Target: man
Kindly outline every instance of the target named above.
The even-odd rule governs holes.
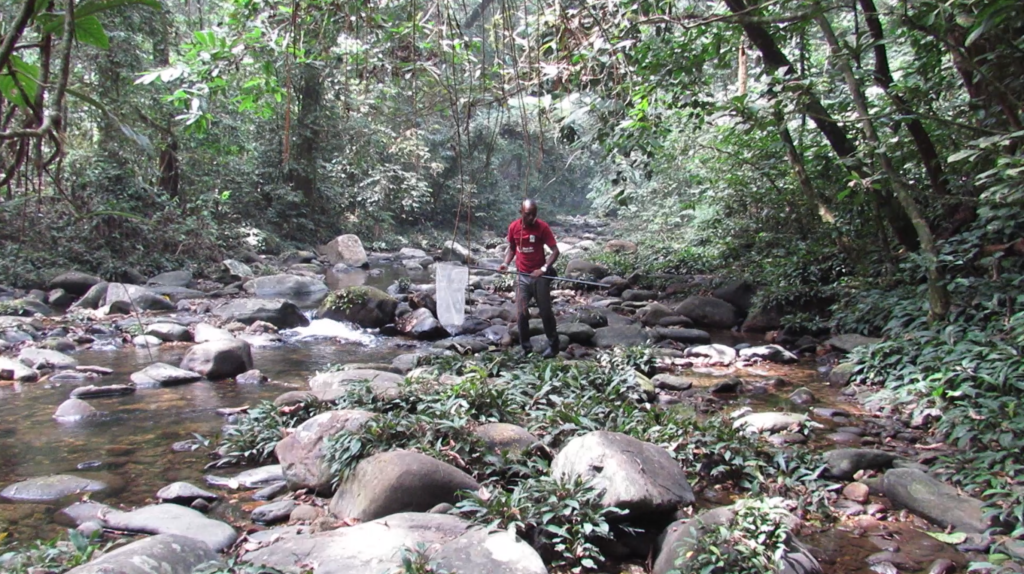
[[[521,217],[510,224],[507,237],[509,244],[503,264],[499,267],[499,271],[506,271],[514,255],[516,262],[516,267],[520,274],[517,282],[516,297],[520,341],[525,354],[533,351],[529,335],[529,301],[535,298],[549,346],[542,356],[546,358],[553,358],[560,350],[555,318],[552,309],[550,290],[550,279],[543,278],[552,268],[559,256],[556,240],[549,226],[543,221],[537,218],[538,209],[537,204],[533,199],[525,199],[522,203],[520,211]],[[545,244],[551,249],[551,254],[545,260],[544,249]]]

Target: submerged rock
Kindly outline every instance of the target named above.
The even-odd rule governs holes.
[[[84,401],[76,398],[71,398],[60,404],[53,416],[53,418],[61,422],[71,422],[76,421],[90,417],[96,414],[96,409]]]
[[[182,369],[193,371],[213,380],[228,378],[245,372],[253,368],[253,362],[249,343],[239,339],[233,340],[221,340],[195,345],[188,350],[182,360],[180,365]]]
[[[28,479],[9,485],[0,492],[0,497],[14,502],[39,503],[53,502],[72,495],[83,493],[95,493],[108,489],[107,484],[96,480],[87,479],[71,475],[53,475],[49,476]]]
[[[134,373],[129,377],[134,383],[140,386],[173,385],[189,383],[202,379],[202,375],[194,371],[183,369],[164,363],[154,363],[139,371]]]
[[[226,523],[211,519],[196,510],[175,504],[156,504],[126,512],[114,511],[102,516],[103,525],[108,528],[129,532],[155,534],[176,534],[206,543],[211,548],[216,551],[221,551],[231,546],[237,538],[237,534],[233,528]]]

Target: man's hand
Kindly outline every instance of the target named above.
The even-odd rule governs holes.
[[[500,265],[499,266],[497,269],[499,272],[504,272],[508,270],[508,265],[504,263]]]
[[[544,273],[541,269],[537,269],[530,274],[531,277],[536,278],[540,278]]]

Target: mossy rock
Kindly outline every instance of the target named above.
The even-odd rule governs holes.
[[[364,328],[380,328],[394,321],[398,301],[387,293],[377,288],[365,286],[349,286],[333,292],[326,297],[319,309],[319,316],[323,318],[354,323]]]

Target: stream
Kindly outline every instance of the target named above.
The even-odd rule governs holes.
[[[105,481],[113,488],[93,498],[114,506],[129,508],[156,502],[154,493],[171,482],[186,481],[225,495],[225,501],[214,506],[211,516],[249,529],[248,514],[256,505],[246,492],[228,493],[205,485],[203,467],[210,462],[205,449],[176,453],[170,445],[194,438],[215,444],[227,418],[216,410],[252,405],[292,390],[304,389],[310,376],[331,364],[384,362],[424,344],[404,339],[378,336],[332,321],[314,320],[302,336],[293,331],[284,331],[285,345],[253,349],[253,362],[272,382],[256,385],[204,381],[174,387],[142,388],[130,395],[89,400],[103,415],[75,423],[59,423],[51,417],[75,385],[48,382],[0,385],[0,487],[27,478],[64,473]],[[814,360],[806,359],[792,366],[768,364],[746,369],[694,369],[681,372],[698,387],[708,387],[730,375],[752,380],[780,376],[792,383],[785,389],[762,395],[740,395],[719,405],[725,413],[748,405],[757,411],[778,410],[809,411],[811,407],[797,407],[785,399],[794,388],[808,387],[818,399],[813,406],[842,408],[857,416],[858,406],[819,379]],[[875,527],[847,523],[806,540],[822,551],[818,556],[826,573],[871,574],[865,558],[881,549],[870,539]],[[86,349],[73,354],[80,364],[105,367],[114,370],[101,384],[127,383],[132,373],[155,361],[177,365],[189,345],[174,344],[148,350],[129,346],[108,350]],[[55,537],[67,527],[56,519],[61,504],[0,504],[0,531],[21,542]],[[963,564],[963,557],[949,547],[912,528],[909,523],[883,523],[901,542],[901,548],[925,566],[935,558],[948,558]],[[365,273],[328,279],[332,289],[344,284],[366,284],[383,288],[406,273],[404,269],[389,268],[375,276]],[[729,332],[712,332],[713,342],[731,345],[760,340]],[[813,448],[829,448],[828,444],[815,440]],[[231,475],[232,469],[219,469],[215,474]],[[411,278],[415,281],[429,282],[429,276]]]

